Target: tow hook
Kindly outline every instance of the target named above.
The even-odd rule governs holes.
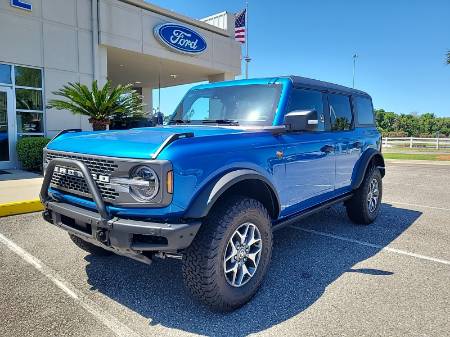
[[[106,230],[102,229],[101,230],[97,230],[96,235],[96,239],[105,245],[109,245],[108,235],[107,234]]]

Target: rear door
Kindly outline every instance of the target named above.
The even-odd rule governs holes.
[[[361,150],[363,143],[359,136],[359,132],[355,132],[355,121],[352,109],[352,103],[351,96],[338,93],[330,93],[328,96],[328,105],[329,109],[331,130],[335,143],[336,164],[335,187],[336,194],[349,189],[351,185],[353,170],[361,154]]]
[[[331,134],[329,130],[329,126],[325,119],[325,108],[326,100],[322,92],[313,90],[294,88],[289,101],[286,113],[297,110],[316,110],[318,114],[318,124],[316,130],[312,131],[294,132],[289,132],[280,136],[284,146],[284,156],[286,172],[283,182],[283,192],[279,194],[282,195],[285,202],[285,212],[290,213],[309,207],[322,201],[327,198],[327,192],[332,193],[334,188],[335,165],[334,150],[334,142]]]

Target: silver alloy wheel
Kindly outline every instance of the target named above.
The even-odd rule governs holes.
[[[229,240],[224,254],[223,261],[225,278],[230,285],[234,287],[240,287],[247,283],[255,274],[259,264],[262,248],[262,243],[260,231],[253,223],[244,223],[237,228]]]
[[[375,177],[370,183],[369,188],[367,200],[369,213],[373,213],[376,209],[378,204],[379,198],[379,185],[378,181]]]

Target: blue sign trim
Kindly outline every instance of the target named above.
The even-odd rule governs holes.
[[[32,4],[21,0],[11,0],[11,6],[25,10],[30,11],[32,11]]]
[[[177,24],[169,23],[159,25],[154,28],[154,34],[157,39],[164,45],[169,48],[182,53],[193,55],[199,54],[203,52],[207,49],[207,44],[204,38],[199,34],[195,31],[190,28]]]

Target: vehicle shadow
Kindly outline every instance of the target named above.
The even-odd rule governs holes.
[[[370,226],[356,226],[349,221],[342,206],[336,206],[294,224],[301,229],[289,227],[276,232],[274,246],[272,263],[265,282],[251,302],[240,309],[226,314],[214,313],[192,299],[184,288],[181,273],[181,261],[170,259],[163,261],[158,260],[150,266],[122,257],[102,258],[89,255],[85,257],[89,263],[86,267],[89,284],[96,290],[143,316],[149,319],[149,324],[210,336],[243,336],[262,331],[291,318],[297,315],[315,303],[322,295],[328,286],[345,273],[361,273],[371,277],[388,277],[393,274],[391,271],[366,268],[358,268],[353,266],[378,253],[379,249],[310,233],[304,230],[312,229],[318,231],[330,233],[355,240],[368,242],[384,247],[394,240],[420,217],[420,212],[395,207],[383,203],[382,212],[376,222]]]

